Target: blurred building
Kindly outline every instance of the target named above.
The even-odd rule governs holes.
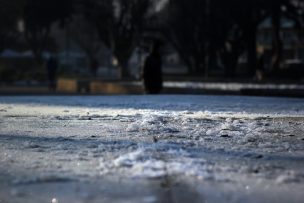
[[[290,20],[282,17],[281,24],[281,30],[280,35],[282,42],[283,49],[282,50],[282,60],[283,64],[282,65],[290,63],[303,63],[304,55],[304,42],[302,38],[301,40],[300,34],[300,30],[296,29],[294,23]],[[263,54],[265,55],[266,63],[269,67],[272,51],[272,46],[273,40],[272,42],[273,29],[271,24],[271,20],[272,19],[268,18],[262,22],[259,27],[257,35],[257,50],[259,55]]]

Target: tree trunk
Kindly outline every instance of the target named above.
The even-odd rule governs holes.
[[[216,49],[215,49],[213,44],[209,44],[208,51],[208,57],[207,66],[205,68],[205,77],[208,77],[209,73],[209,70],[215,69],[217,65]]]
[[[282,42],[280,35],[280,8],[276,8],[273,10],[272,17],[272,53],[271,68],[273,72],[276,72],[279,68],[281,63],[282,55],[282,51],[283,47]]]
[[[198,58],[196,58],[195,61],[195,74],[197,74],[201,76],[205,76],[205,64]]]
[[[237,50],[231,50],[233,51],[224,53],[223,59],[225,68],[225,76],[229,78],[234,78],[235,76],[236,68],[239,56],[239,54]]]
[[[124,48],[119,49],[118,48],[114,50],[114,55],[118,61],[119,74],[119,78],[122,79],[128,79],[130,77],[129,66],[129,60],[132,54],[133,53],[128,50],[126,52]]]
[[[124,60],[119,63],[120,79],[128,79],[130,76],[129,68],[128,63],[128,61]]]
[[[25,32],[25,37],[35,57],[35,59],[37,64],[42,66],[44,64],[43,55],[42,55],[44,50],[45,50],[48,37],[49,37],[50,29],[49,27],[45,27],[47,28],[42,28],[38,30],[37,29],[31,30]]]
[[[247,61],[248,73],[250,77],[254,77],[257,67],[257,53],[256,49],[257,49],[256,37],[256,33],[257,29],[255,25],[250,24],[249,28],[248,26],[247,29],[246,37],[247,43]]]

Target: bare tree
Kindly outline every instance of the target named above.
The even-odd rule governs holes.
[[[69,26],[70,33],[69,36],[76,44],[86,55],[88,58],[90,62],[90,64],[97,60],[98,56],[97,56],[102,46],[102,42],[99,39],[98,33],[95,26],[94,26],[89,22],[81,15],[75,15],[72,20]]]
[[[87,0],[83,2],[84,13],[88,20],[93,23],[96,27],[99,34],[100,38],[104,43],[111,51],[114,56],[118,61],[119,69],[120,67],[121,77],[124,78],[129,76],[128,63],[129,59],[139,42],[145,21],[148,16],[150,6],[152,1],[150,0],[106,0],[102,1],[96,0]]]
[[[72,12],[73,4],[73,0],[43,0],[45,1],[37,0],[25,0],[26,2],[24,7],[23,16],[25,23],[25,37],[35,56],[39,64],[43,63],[42,53],[45,49],[49,38],[51,26],[56,22],[60,21],[63,25],[65,19],[70,16]]]
[[[0,0],[0,51],[1,51],[11,45],[12,42],[16,41],[16,40],[20,35],[18,32],[17,22],[21,19],[22,13],[22,5],[23,1],[21,0],[9,0],[11,1],[4,0]]]
[[[207,6],[207,0],[194,0],[192,1],[178,0],[175,1],[171,1],[168,8],[168,12],[170,13],[168,21],[168,25],[164,28],[164,32],[167,38],[177,50],[180,56],[187,66],[190,73],[205,73],[205,61],[207,42],[207,16],[206,12]]]

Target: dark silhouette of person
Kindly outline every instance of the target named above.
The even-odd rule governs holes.
[[[55,91],[56,89],[57,70],[58,68],[58,62],[56,58],[57,57],[51,56],[50,57],[47,62],[48,81],[48,86],[50,91]]]
[[[263,51],[260,55],[258,59],[257,70],[256,69],[255,79],[258,81],[262,81],[264,76],[265,68],[265,52]]]
[[[90,70],[93,76],[93,77],[97,77],[97,72],[99,64],[97,60],[96,59],[92,59],[90,63]]]
[[[150,94],[156,94],[160,93],[163,87],[162,68],[162,62],[161,58],[160,49],[161,44],[158,42],[154,42],[150,53],[145,60],[143,68],[143,75],[142,73],[144,87],[145,93]]]

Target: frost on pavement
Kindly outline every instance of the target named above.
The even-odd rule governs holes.
[[[294,184],[293,188],[296,192],[303,189],[304,177],[304,102],[300,99],[214,96],[119,96],[105,97],[0,97],[0,181],[15,185],[34,184],[55,182],[84,181],[94,182],[104,177],[117,177],[122,179],[151,180],[157,180],[172,177],[178,177],[184,179],[239,185],[257,184],[277,186]]]

